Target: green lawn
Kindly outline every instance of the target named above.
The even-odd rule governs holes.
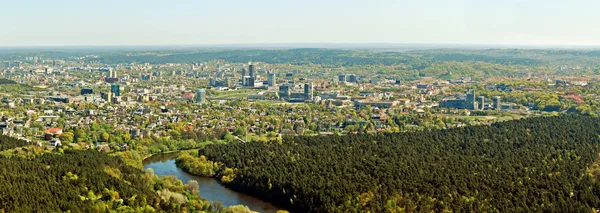
[[[258,92],[256,90],[246,89],[239,89],[241,90],[224,91],[220,92],[216,92],[216,93],[213,98],[217,98],[215,99],[222,98],[242,98],[247,97],[248,94],[254,94]]]

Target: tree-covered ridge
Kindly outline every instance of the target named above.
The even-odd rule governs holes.
[[[217,145],[210,145],[199,152],[210,160],[223,163],[227,167],[235,168],[234,178],[228,185],[238,190],[261,197],[300,212],[359,212],[363,211],[380,212],[441,212],[449,210],[457,212],[584,212],[600,207],[600,185],[586,168],[597,158],[600,148],[600,119],[588,116],[565,115],[557,117],[541,117],[498,123],[488,126],[472,126],[447,130],[375,135],[330,136],[285,138],[282,143],[256,143]]]
[[[0,135],[0,151],[2,151],[19,147],[28,145],[30,143],[26,141],[14,138],[3,135]]]
[[[62,153],[48,153],[34,159],[28,159],[20,157],[0,157],[0,208],[2,212],[154,212],[226,212],[230,210],[219,205],[214,205],[200,198],[198,194],[198,182],[192,182],[185,184],[178,180],[174,176],[158,177],[151,171],[146,172],[126,165],[121,158],[109,156],[95,151],[79,151],[67,150]]]
[[[507,65],[522,65],[529,66],[574,64],[596,66],[600,56],[600,51],[576,50],[562,50],[546,49],[542,50],[512,49],[461,50],[457,49],[443,49],[402,52],[384,52],[360,50],[348,50],[313,48],[262,50],[258,49],[227,50],[219,49],[215,50],[159,51],[124,52],[116,53],[102,53],[97,57],[87,59],[93,61],[101,61],[105,63],[127,63],[131,62],[146,63],[190,63],[220,59],[231,62],[239,62],[258,61],[273,64],[292,64],[299,65],[314,64],[342,66],[367,65],[389,65],[408,64],[417,69],[427,64],[441,63],[452,61],[458,62],[473,61]]]
[[[0,85],[5,84],[16,84],[18,83],[12,80],[1,78],[0,79]]]

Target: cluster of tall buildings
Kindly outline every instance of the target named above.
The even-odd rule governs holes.
[[[354,74],[350,74],[348,75],[344,74],[340,74],[338,77],[338,81],[342,83],[349,82],[353,83],[357,83],[358,81],[358,79],[356,75]]]
[[[106,72],[106,76],[105,81],[109,83],[114,83],[119,81],[119,79],[117,75],[117,71],[111,68],[102,68],[104,69],[100,69],[100,71]]]
[[[227,77],[226,77],[223,79],[216,79],[213,77],[212,76],[209,80],[209,85],[212,87],[229,87],[229,81]]]
[[[313,83],[309,82],[302,85],[286,84],[280,85],[279,88],[279,93],[278,91],[279,98],[284,99],[291,102],[305,101],[309,101],[314,99],[313,94],[314,88]]]
[[[267,75],[267,82],[259,81],[259,77],[257,74],[257,70],[255,66],[252,62],[249,62],[247,69],[243,68],[240,70],[241,74],[241,85],[247,87],[260,87],[264,85],[266,83],[269,87],[273,87],[277,86],[277,78],[275,73],[271,72],[270,71]]]
[[[484,96],[478,96],[477,99],[474,91],[469,91],[466,95],[464,99],[460,98],[461,99],[445,99],[440,102],[440,106],[442,107],[458,109],[479,110],[490,109],[501,109],[501,98],[498,96],[493,97],[491,107],[490,104],[486,105]]]
[[[117,73],[117,71],[112,68],[103,68],[99,69],[99,71],[104,72],[106,72],[106,78],[118,78]]]
[[[251,61],[248,66],[248,73],[246,73],[246,69],[244,68],[243,67],[241,71],[242,73],[242,85],[244,86],[251,87],[255,87],[256,85],[256,79],[255,66],[254,66]]]

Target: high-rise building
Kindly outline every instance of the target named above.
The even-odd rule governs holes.
[[[247,79],[248,87],[255,87],[255,78],[251,77]]]
[[[253,78],[250,76],[246,76],[244,77],[245,85],[242,86],[253,87],[254,87],[254,78]]]
[[[111,102],[112,100],[113,95],[112,92],[102,92],[101,94],[101,98],[105,100],[107,102]]]
[[[246,77],[246,69],[244,68],[241,69],[241,74],[242,86],[246,86],[247,84],[245,77]]]
[[[338,77],[339,82],[344,83],[346,82],[346,75],[344,74],[340,74]]]
[[[268,86],[271,87],[276,86],[276,75],[273,73],[269,73],[268,76]]]
[[[478,104],[478,109],[480,110],[484,110],[485,105],[484,100],[485,100],[484,96],[478,96],[478,100],[477,98]]]
[[[205,102],[206,100],[206,91],[203,89],[199,89],[197,90],[196,91],[195,101],[197,104],[201,104]]]
[[[304,92],[305,100],[312,100],[313,98],[313,84],[311,83],[306,83],[304,86]]]
[[[252,76],[250,77],[255,78],[255,74],[254,65],[253,66],[252,62],[249,62],[248,70],[249,74],[249,76]]]
[[[348,75],[347,78],[348,82],[358,82],[357,76],[354,74],[350,74],[352,75]]]
[[[279,97],[282,98],[286,99],[290,97],[290,86],[286,84],[287,85],[283,85],[279,86]]]
[[[441,107],[459,109],[465,109],[467,104],[467,102],[463,99],[445,99],[441,101],[440,104]]]
[[[495,110],[500,110],[501,106],[501,100],[500,96],[497,96],[493,97],[493,106]]]
[[[107,78],[117,78],[117,71],[112,68],[108,68],[107,70],[106,68],[101,70],[106,71],[107,75]]]
[[[82,88],[80,94],[83,95],[89,94],[93,94],[93,89],[89,88]]]
[[[474,110],[476,108],[475,103],[475,95],[474,91],[470,91],[472,92],[468,92],[466,96],[466,100],[467,106],[466,108],[470,110]]]
[[[113,95],[116,96],[120,96],[120,85],[118,84],[111,84],[111,93],[115,94]]]
[[[209,85],[213,87],[216,86],[216,79],[212,77],[211,77],[209,81]]]

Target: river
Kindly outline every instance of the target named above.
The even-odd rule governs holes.
[[[277,207],[272,204],[248,195],[234,191],[222,185],[215,179],[207,177],[202,177],[189,174],[176,166],[174,158],[176,157],[177,153],[168,153],[164,154],[159,154],[151,156],[143,161],[144,169],[150,168],[154,169],[154,173],[160,176],[173,175],[179,179],[186,183],[190,180],[196,180],[199,184],[199,191],[201,196],[211,202],[220,201],[224,206],[241,205],[248,206],[251,210],[263,213],[275,213],[277,210],[282,209]]]

